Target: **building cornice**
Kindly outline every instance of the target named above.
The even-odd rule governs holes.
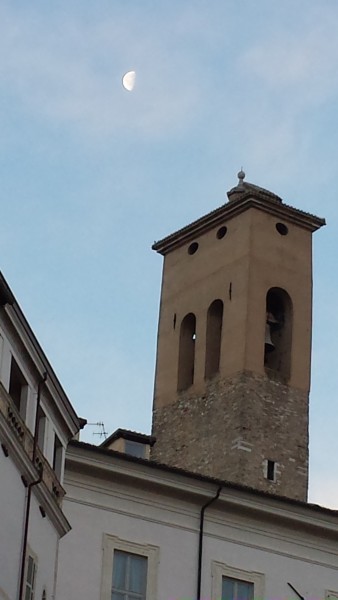
[[[230,200],[224,205],[203,216],[185,227],[154,243],[152,249],[164,255],[218,226],[223,225],[229,220],[250,209],[254,209],[266,212],[279,219],[296,225],[312,232],[315,231],[325,224],[325,219],[316,216],[285,204],[275,195],[256,187],[248,185],[242,193],[236,193],[232,190],[229,194]]]
[[[55,403],[62,418],[68,429],[68,435],[69,439],[75,436],[81,427],[79,419],[59,381],[52,367],[40,345],[5,279],[0,271],[0,302],[7,317],[17,333],[24,347],[34,364],[41,378],[46,371],[47,375],[47,380],[45,384]]]
[[[4,455],[14,463],[23,485],[27,486],[32,485],[32,491],[40,504],[44,513],[49,517],[61,538],[70,530],[70,526],[62,510],[62,499],[65,492],[52,468],[38,446],[34,448],[34,438],[16,408],[10,396],[0,382],[0,439]]]
[[[56,502],[51,496],[49,491],[44,482],[42,482],[33,488],[33,492],[41,506],[46,512],[46,514],[49,518],[55,527],[57,531],[60,538],[67,534],[71,530],[71,526],[61,509]]]
[[[0,410],[0,437],[1,443],[8,454],[7,458],[13,461],[22,479],[23,485],[28,485],[39,479],[39,472],[32,462],[24,447],[17,437],[14,431],[8,426],[8,422]],[[34,494],[56,529],[60,537],[64,536],[71,528],[69,523],[62,511],[61,507],[53,497],[43,480],[32,488]]]
[[[150,489],[161,488],[166,496],[173,496],[182,497],[196,503],[201,504],[215,495],[215,487],[223,486],[217,505],[218,509],[222,506],[226,509],[243,514],[249,513],[267,521],[272,521],[288,522],[290,527],[315,531],[322,536],[332,537],[338,541],[338,511],[271,494],[236,484],[211,478],[146,460],[133,457],[111,450],[107,450],[81,442],[72,441],[68,448],[66,456],[66,471],[87,474],[91,477],[96,477],[108,480],[125,482],[134,487],[140,486],[144,489]]]

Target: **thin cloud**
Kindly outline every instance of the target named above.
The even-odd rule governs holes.
[[[336,34],[338,22],[338,10],[321,6],[320,14],[316,9],[310,8],[306,18],[289,32],[284,28],[259,41],[243,53],[240,66],[244,68],[248,77],[260,79],[260,84],[269,87],[269,92],[277,96],[283,93],[293,93],[289,103],[297,110],[304,110],[305,107],[322,102],[336,94],[338,83],[337,77],[338,43]]]
[[[121,19],[98,24],[63,22],[53,24],[38,20],[29,19],[2,9],[0,30],[2,63],[0,71],[0,85],[10,89],[24,105],[44,118],[69,123],[81,130],[107,135],[118,132],[132,130],[136,133],[152,136],[167,135],[174,129],[183,129],[190,123],[199,101],[198,76],[192,62],[180,56],[173,46],[169,30],[165,35],[155,28],[151,35],[139,24]],[[138,75],[138,83],[133,93],[127,96],[121,85],[121,77],[126,68],[134,68]]]

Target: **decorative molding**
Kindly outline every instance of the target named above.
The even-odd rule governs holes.
[[[312,232],[325,225],[325,220],[275,200],[267,199],[266,195],[251,189],[242,194],[240,198],[235,201],[231,201],[207,214],[188,225],[161,240],[154,243],[152,249],[163,255],[209,231],[218,225],[230,220],[245,211],[252,208],[266,212],[277,218],[280,218]]]
[[[305,540],[301,537],[293,538],[276,532],[255,528],[246,523],[236,523],[232,517],[221,519],[208,515],[207,521],[217,526],[217,531],[220,532],[220,526],[233,529],[237,531],[251,534],[266,538],[271,541],[271,546],[263,541],[258,545],[247,540],[236,539],[230,534],[223,535],[210,531],[210,529],[205,531],[205,536],[208,538],[222,541],[239,547],[250,548],[278,556],[290,558],[302,562],[310,564],[338,569],[337,562],[338,551],[332,553],[328,549],[327,542],[322,545],[314,544],[313,540]],[[182,530],[198,535],[198,531],[197,527],[190,527],[185,524],[183,525],[166,520],[147,516],[143,512],[138,514],[129,510],[105,506],[92,502],[72,498],[67,495],[65,501],[72,504],[85,506],[93,509],[116,514],[127,518],[140,519],[145,522],[154,523],[167,528]],[[283,551],[280,546],[276,545],[276,540],[304,548],[326,553],[332,555],[332,562],[311,559],[304,556],[299,553]],[[191,518],[196,520],[198,515],[196,511],[188,515]],[[151,509],[153,505],[151,503],[143,502]],[[126,500],[135,502],[135,498],[126,498]],[[167,510],[166,506],[161,509]]]
[[[111,600],[111,593],[113,565],[114,550],[121,550],[121,551],[142,556],[147,558],[147,577],[146,600],[152,600],[157,598],[157,573],[159,561],[159,547],[148,544],[142,544],[123,539],[109,534],[103,534],[103,549],[102,572],[102,576],[100,600]]]
[[[79,424],[77,415],[55,374],[39,343],[30,327],[18,304],[16,302],[12,305],[6,305],[4,310],[15,332],[33,364],[37,370],[37,374],[41,376],[43,372],[47,371],[48,377],[45,385],[52,397],[59,414],[68,430],[68,438],[72,437],[79,431]]]
[[[93,480],[120,480],[134,487],[138,485],[150,490],[161,487],[165,494],[181,496],[182,493],[197,504],[205,502],[206,498],[211,497],[216,485],[222,484],[218,479],[214,481],[188,473],[172,472],[166,468],[161,469],[161,465],[152,466],[147,462],[128,460],[122,455],[110,451],[108,456],[84,447],[74,445],[68,447],[66,459],[67,481],[70,482],[70,472],[87,475]],[[229,508],[235,512],[247,516],[251,513],[255,514],[257,519],[269,520],[273,518],[274,522],[288,523],[291,528],[298,527],[315,530],[317,535],[319,530],[322,536],[329,535],[338,540],[338,520],[336,514],[328,509],[317,510],[313,507],[304,503],[271,496],[248,489],[239,489],[224,481],[224,485],[218,504]]]
[[[212,600],[219,600],[222,596],[222,577],[228,577],[254,584],[254,599],[260,600],[265,597],[265,574],[252,571],[246,571],[219,562],[213,561],[211,565],[212,581],[212,592],[211,596]]]
[[[37,480],[39,475],[38,471],[33,464],[22,443],[18,440],[17,436],[9,426],[4,415],[0,409],[0,436],[1,442],[5,444],[8,449],[10,458],[18,471],[18,476],[23,477],[25,481],[29,484]],[[33,494],[44,507],[48,516],[56,529],[60,537],[63,537],[71,528],[69,523],[62,511],[61,506],[61,500],[58,504],[51,491],[44,481],[32,488]]]

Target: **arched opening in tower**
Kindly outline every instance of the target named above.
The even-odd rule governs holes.
[[[178,391],[183,391],[192,385],[194,380],[195,347],[196,333],[196,318],[193,313],[189,313],[182,319],[180,330],[179,350],[178,373],[178,383],[177,387]]]
[[[223,314],[223,303],[221,299],[216,299],[210,304],[207,315],[206,344],[205,367],[205,377],[206,379],[210,378],[219,372],[221,345]]]
[[[267,292],[266,301],[265,345],[264,360],[265,369],[267,374],[272,377],[278,377],[284,381],[288,381],[290,377],[291,365],[292,326],[293,315],[291,298],[287,292],[280,288],[274,287]]]

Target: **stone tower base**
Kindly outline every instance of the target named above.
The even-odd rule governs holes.
[[[307,501],[308,471],[308,394],[267,377],[247,372],[243,372],[227,379],[215,377],[206,385],[206,393],[202,396],[195,396],[192,389],[179,393],[179,398],[175,403],[154,409],[152,434],[157,438],[152,451],[151,459],[176,467],[295,499]],[[267,478],[267,460],[274,465],[274,482]]]

